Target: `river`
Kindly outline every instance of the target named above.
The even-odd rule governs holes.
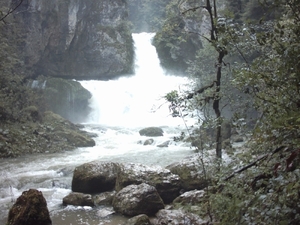
[[[98,225],[102,224],[113,225],[122,224],[126,218],[119,215],[105,215],[113,209],[107,207],[97,207],[93,208],[87,207],[62,206],[62,198],[71,192],[72,173],[75,167],[87,162],[97,160],[129,163],[142,163],[146,165],[156,165],[165,166],[181,159],[193,153],[189,145],[184,143],[171,141],[168,147],[160,148],[155,146],[179,135],[186,128],[182,118],[172,118],[168,106],[162,96],[172,90],[183,90],[190,81],[183,77],[166,75],[160,65],[155,49],[151,44],[154,33],[141,33],[133,34],[136,55],[135,74],[110,81],[80,81],[82,85],[92,93],[90,104],[92,110],[83,124],[86,130],[97,134],[96,140],[96,146],[89,148],[80,148],[62,153],[48,154],[38,154],[12,159],[0,159],[1,174],[0,181],[0,224],[6,224],[9,209],[17,197],[21,195],[23,191],[33,188],[40,190],[46,198],[53,225],[75,225],[79,224]],[[147,138],[141,137],[138,131],[146,126],[160,126],[164,131],[164,137],[154,138],[154,144],[145,146],[139,143]]]

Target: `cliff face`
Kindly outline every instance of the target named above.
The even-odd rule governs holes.
[[[116,75],[130,73],[132,68],[133,56],[133,43],[127,20],[128,16],[125,0],[66,0],[62,1],[58,0],[45,1],[33,0],[24,0],[20,7],[13,14],[15,23],[19,26],[22,31],[23,44],[19,46],[23,49],[25,65],[30,68],[33,68],[35,75],[41,75],[80,79],[106,79]],[[17,3],[17,1],[12,0],[12,5]]]

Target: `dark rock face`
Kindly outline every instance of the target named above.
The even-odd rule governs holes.
[[[106,0],[100,1],[94,0],[84,1],[76,0],[54,1],[34,1],[24,1],[14,14],[15,22],[23,35],[21,47],[24,53],[25,63],[28,67],[35,69],[35,74],[68,78],[81,79],[95,78],[100,79],[106,79],[116,75],[130,73],[132,68],[133,56],[133,44],[130,30],[128,24],[128,15],[125,1],[121,0]]]
[[[42,76],[37,79],[28,82],[27,86],[31,88],[35,91],[40,93],[44,96],[43,99],[48,110],[52,111],[73,122],[84,122],[84,120],[89,111],[88,102],[92,96],[90,92],[83,87],[79,82],[70,79],[66,79],[50,77],[44,77]]]
[[[157,191],[154,187],[144,183],[138,185],[130,185],[124,188],[117,193],[113,201],[113,206],[115,211],[128,216],[136,216],[140,214],[153,215],[159,210],[164,208],[164,204]]]
[[[119,172],[119,164],[111,162],[101,162],[93,161],[95,162],[86,163],[82,165],[75,168],[72,181],[72,191],[77,192],[88,193],[92,194],[95,193],[99,193],[113,190],[115,186],[118,170]]]
[[[158,127],[148,127],[146,128],[145,128],[139,131],[139,133],[141,136],[154,137],[163,136],[163,132],[164,133],[162,129]]]
[[[179,176],[171,173],[169,170],[158,167],[151,167],[139,164],[129,164],[125,165],[121,165],[120,170],[117,177],[116,184],[116,190],[119,191],[128,185],[146,183],[155,187],[159,194],[166,204],[172,202],[179,194],[181,188],[182,188],[181,184],[181,180]]]
[[[24,191],[10,210],[7,225],[51,225],[52,223],[49,214],[46,201],[41,192],[35,189],[31,189],[27,191]]]

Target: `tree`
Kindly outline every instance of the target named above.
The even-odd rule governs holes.
[[[299,61],[300,49],[299,45],[300,41],[300,1],[280,0],[275,2],[272,6],[277,8],[283,12],[281,17],[273,21],[267,21],[260,25],[260,29],[250,29],[252,34],[251,45],[260,55],[253,60],[250,67],[246,66],[237,71],[234,82],[241,87],[247,87],[254,99],[256,108],[260,111],[261,117],[254,133],[260,143],[264,145],[280,145],[285,144],[291,146],[299,146],[300,142],[298,140],[300,136],[299,128],[300,124],[299,110],[300,106],[300,65]]]
[[[206,89],[210,89],[214,88],[214,94],[209,98],[212,98],[213,104],[212,106],[215,114],[216,120],[216,154],[217,158],[222,159],[222,139],[221,130],[222,120],[220,106],[221,97],[220,93],[221,91],[221,87],[222,69],[225,64],[223,60],[227,53],[227,49],[226,42],[223,41],[221,34],[223,30],[224,23],[220,19],[218,15],[217,5],[216,0],[210,1],[211,0],[206,0],[204,5],[195,6],[194,8],[187,9],[183,9],[183,15],[191,11],[195,11],[199,9],[204,9],[208,14],[209,18],[210,28],[209,35],[200,35],[211,44],[217,53],[217,60],[215,64],[216,71],[215,78],[212,84],[201,88],[194,93],[188,96],[188,98],[191,98],[197,94],[203,93]],[[184,1],[180,4],[183,5]]]

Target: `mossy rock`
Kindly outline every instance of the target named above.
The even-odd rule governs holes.
[[[47,202],[43,196],[42,192],[34,189],[30,189],[29,191],[24,191],[10,210],[9,213],[7,225],[35,225],[33,224],[40,225],[51,225],[52,223],[47,206]]]

